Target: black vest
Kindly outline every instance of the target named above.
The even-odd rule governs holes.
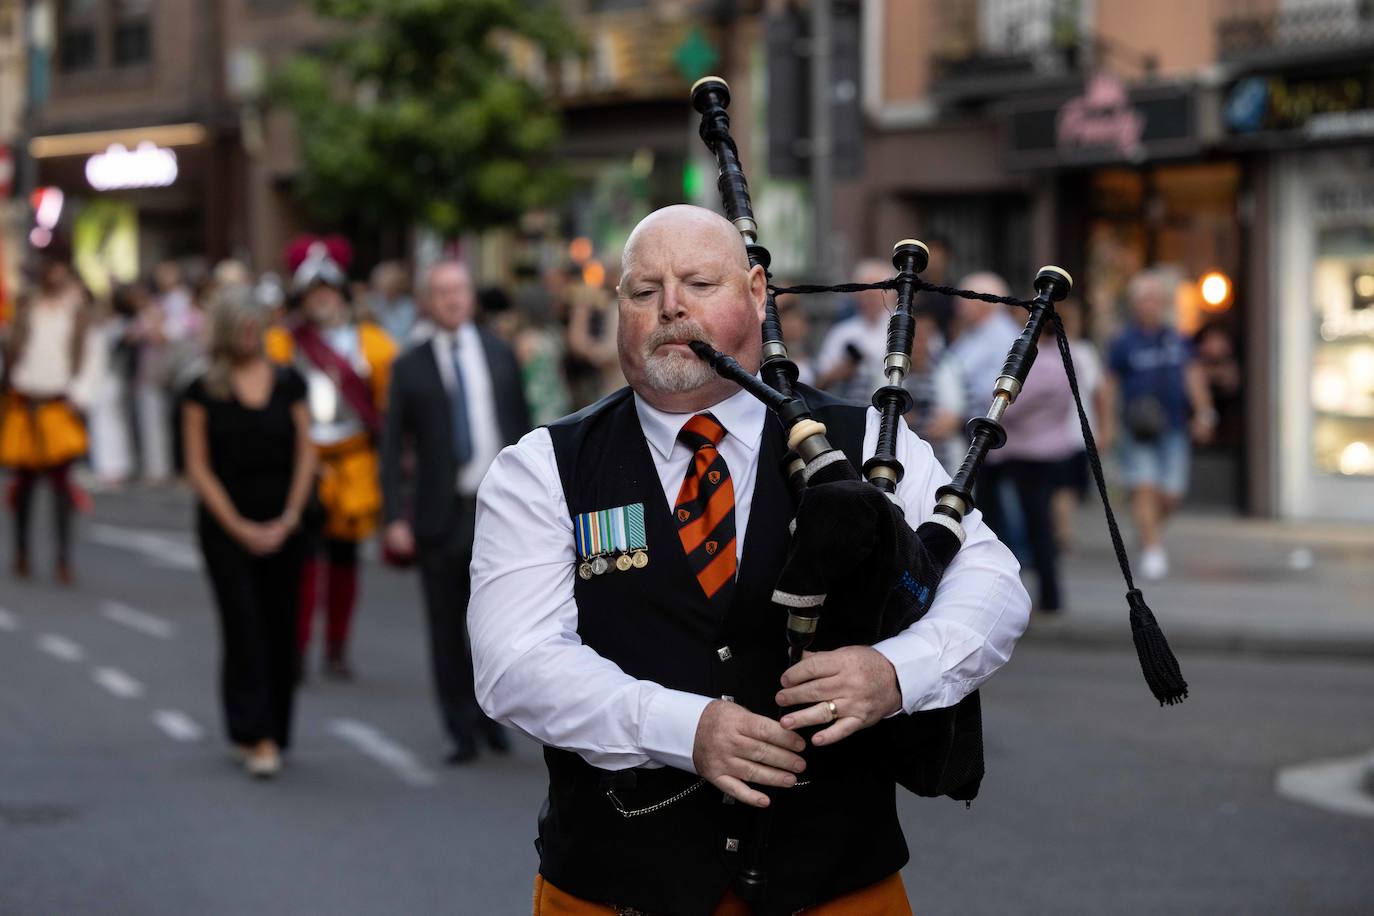
[[[634,677],[704,696],[726,696],[760,714],[775,715],[774,695],[785,666],[785,618],[769,600],[787,551],[792,502],[781,467],[786,437],[771,415],[765,422],[748,530],[731,608],[721,614],[711,608],[688,566],[629,389],[624,389],[549,428],[570,515],[643,502],[649,566],[574,580],[581,641]],[[747,858],[756,810],[724,801],[721,792],[692,774],[668,767],[611,773],[591,766],[574,753],[545,749],[551,789],[540,823],[540,872],[555,886],[586,900],[674,915],[710,914]],[[768,912],[790,913],[873,883],[901,869],[909,857],[896,813],[894,782],[889,772],[858,753],[862,732],[830,751],[855,743],[846,758],[775,801],[766,866],[769,882]],[[807,389],[806,402],[829,430],[829,438],[859,464],[866,410]],[[627,812],[651,807],[691,789],[684,797],[656,810],[625,817],[611,797]]]

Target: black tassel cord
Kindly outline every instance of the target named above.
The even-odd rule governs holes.
[[[1188,687],[1177,661],[1152,611],[1145,602],[1142,591],[1135,586],[1128,558],[1108,495],[1099,453],[1081,397],[1067,337],[1059,313],[1051,311],[1057,344],[1074,401],[1094,481],[1103,506],[1116,559],[1128,590],[1126,596],[1133,639],[1141,669],[1149,689],[1162,706],[1180,703],[1188,697]],[[899,281],[913,282],[918,289],[963,298],[1030,309],[1034,300],[988,294],[929,283],[914,275],[904,274],[899,277],[873,284],[850,283],[830,286],[808,285],[771,288],[774,294],[854,293],[869,290],[895,290]]]

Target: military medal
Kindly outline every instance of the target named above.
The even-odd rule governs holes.
[[[574,531],[578,558],[577,573],[584,581],[613,570],[622,572],[644,568],[648,563],[643,503],[583,513],[574,517]]]
[[[634,569],[644,569],[648,564],[647,543],[645,531],[644,508],[642,502],[624,507],[626,536],[626,550],[631,552],[631,563]]]

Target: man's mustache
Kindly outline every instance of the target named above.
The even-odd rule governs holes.
[[[656,329],[645,340],[644,348],[646,355],[652,355],[657,348],[666,344],[683,344],[695,341],[709,342],[707,336],[703,328],[694,321],[685,321]]]

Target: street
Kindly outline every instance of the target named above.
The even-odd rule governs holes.
[[[485,755],[471,768],[447,768],[430,686],[417,584],[411,576],[368,564],[356,638],[357,683],[324,682],[314,668],[298,702],[296,739],[285,774],[273,783],[252,783],[235,767],[222,734],[215,689],[218,639],[182,496],[162,492],[103,498],[83,525],[75,589],[50,585],[49,559],[40,553],[29,585],[4,577],[0,591],[0,910],[4,914],[527,914],[536,858],[532,842],[545,779],[537,747],[522,739],[509,759]],[[1159,709],[1141,681],[1134,654],[1122,647],[1070,647],[1042,639],[1026,645],[984,692],[989,773],[975,805],[905,798],[901,802],[912,860],[903,875],[917,913],[1367,913],[1374,889],[1374,819],[1281,798],[1274,786],[1281,767],[1368,753],[1374,744],[1374,669],[1364,660],[1179,653],[1193,696],[1179,708]]]

